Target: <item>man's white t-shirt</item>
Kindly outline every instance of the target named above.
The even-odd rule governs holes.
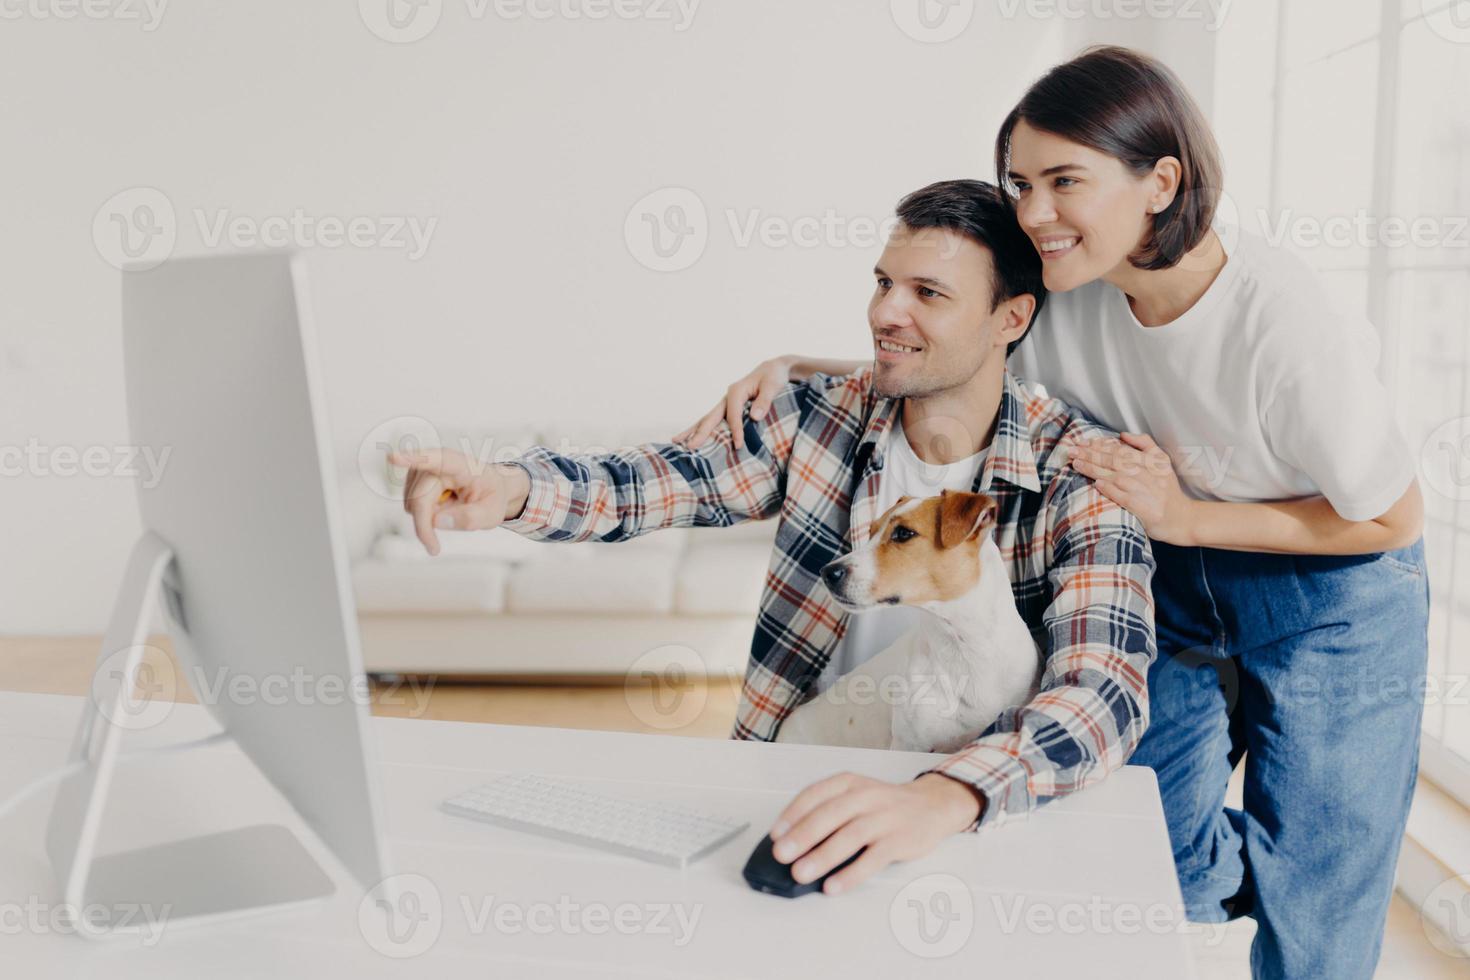
[[[1318,275],[1286,248],[1273,248],[1257,235],[1234,228],[1221,230],[1229,259],[1203,296],[1176,321],[1150,328],[1138,323],[1122,290],[1101,281],[1050,296],[1027,338],[1009,359],[1010,371],[1115,430],[1147,433],[1170,455],[1187,493],[1204,500],[1259,501],[1323,495],[1347,521],[1379,518],[1408,488],[1416,468],[1395,420],[1391,398],[1375,372],[1379,354],[1378,336],[1363,316],[1344,313],[1327,293]]]
[[[888,436],[884,464],[878,479],[876,515],[882,515],[902,497],[931,497],[946,490],[970,492],[988,454],[988,448],[956,462],[942,465],[926,463],[915,454],[904,431],[900,409]],[[851,615],[848,628],[816,684],[815,690],[819,694],[841,677],[886,648],[930,613],[916,607],[899,605],[877,607]]]

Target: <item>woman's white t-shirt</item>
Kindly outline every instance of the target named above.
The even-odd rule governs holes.
[[[1009,370],[1113,429],[1148,434],[1169,454],[1187,492],[1200,499],[1259,501],[1323,495],[1343,519],[1361,521],[1379,517],[1406,491],[1415,474],[1415,464],[1395,420],[1391,398],[1375,373],[1380,350],[1377,334],[1363,316],[1347,314],[1336,305],[1313,270],[1293,254],[1243,230],[1222,230],[1229,257],[1215,280],[1194,306],[1169,324],[1148,328],[1136,321],[1124,292],[1102,280],[1049,296],[1029,335],[1009,358]]]
[[[904,431],[901,409],[886,437],[883,466],[878,482],[875,514],[882,515],[903,496],[922,498],[936,496],[944,489],[967,492],[971,490],[989,452],[988,447],[973,455],[949,464],[927,464],[915,454]],[[817,682],[815,690],[820,693],[841,677],[891,645],[897,638],[931,614],[916,606],[877,606],[851,615],[846,632]]]

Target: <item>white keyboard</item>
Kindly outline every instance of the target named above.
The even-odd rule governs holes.
[[[452,814],[682,868],[733,838],[748,826],[748,822],[730,820],[667,803],[631,801],[586,790],[571,782],[534,774],[508,774],[442,802],[441,808]]]

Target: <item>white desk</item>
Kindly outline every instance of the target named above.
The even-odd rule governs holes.
[[[789,900],[754,892],[739,875],[748,853],[795,791],[843,768],[894,781],[910,778],[938,756],[661,736],[375,718],[394,871],[423,875],[443,909],[400,944],[365,938],[358,915],[362,893],[232,744],[125,762],[118,774],[102,840],[104,852],[269,820],[291,826],[339,883],[338,892],[321,906],[214,926],[164,928],[151,946],[135,936],[93,942],[55,930],[47,921],[58,896],[41,843],[51,796],[34,797],[0,827],[0,973],[17,977],[199,978],[432,976],[436,978],[745,977],[885,977],[1189,978],[1193,975],[1161,806],[1151,771],[1128,766],[1101,785],[1049,805],[1027,821],[974,835],[955,835],[922,860],[893,866],[847,895]],[[683,872],[456,818],[435,809],[444,797],[511,768],[579,778],[602,789],[681,801],[744,816],[752,825],[738,839]],[[80,698],[0,693],[0,795],[64,762],[80,707]],[[196,738],[214,729],[200,708],[178,704],[163,726],[128,737],[128,747]],[[385,955],[426,945],[428,949],[408,959]]]

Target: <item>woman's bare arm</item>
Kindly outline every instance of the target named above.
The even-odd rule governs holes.
[[[1416,480],[1386,512],[1371,520],[1351,521],[1340,516],[1325,497],[1318,496],[1289,500],[1258,502],[1203,501],[1184,493],[1170,457],[1146,434],[1125,433],[1118,439],[1096,439],[1076,447],[1071,454],[1071,467],[1092,479],[1100,492],[1141,519],[1150,538],[1177,545],[1294,554],[1331,555],[1365,554],[1408,547],[1422,535],[1424,511],[1423,500]]]

